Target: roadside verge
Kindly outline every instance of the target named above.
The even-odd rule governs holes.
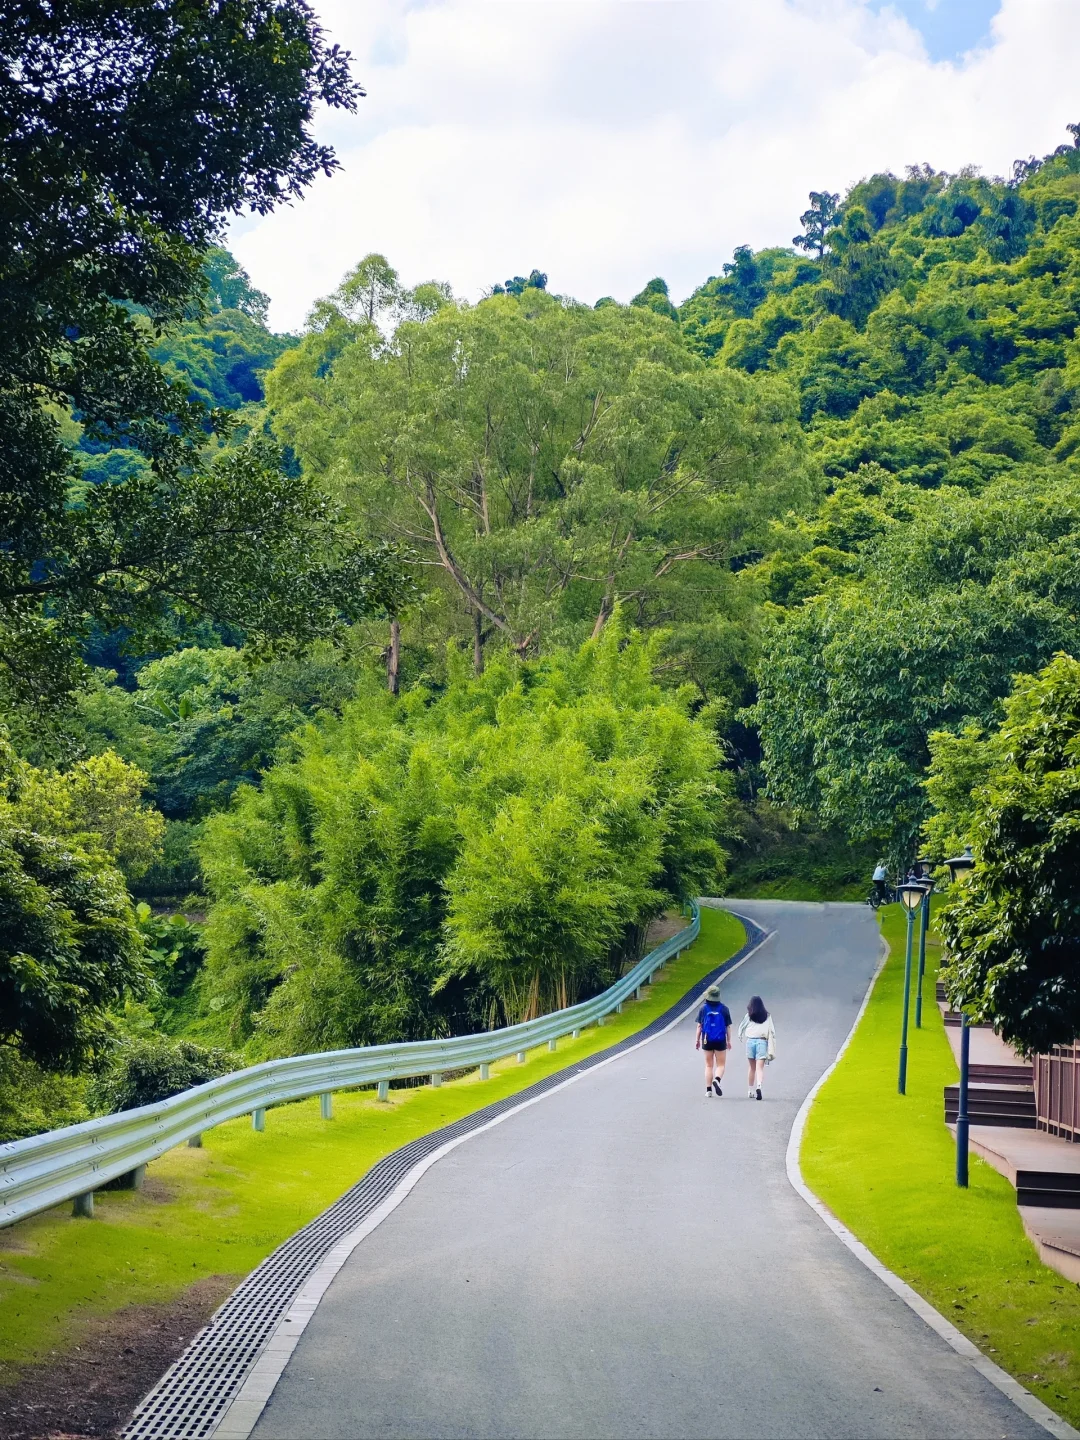
[[[1080,1422],[1080,1290],[1043,1266],[1023,1231],[1010,1185],[990,1167],[973,1156],[968,1191],[955,1187],[953,1140],[944,1126],[943,1086],[956,1080],[956,1069],[934,998],[937,947],[929,948],[922,1030],[910,1032],[908,1095],[898,1096],[896,1082],[903,975],[903,919],[894,906],[881,913],[887,955],[838,1058],[806,1099],[793,1128],[787,1157],[791,1182],[845,1244],[951,1345],[1053,1435],[1075,1435],[1071,1422]]]

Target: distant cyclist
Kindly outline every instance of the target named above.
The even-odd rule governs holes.
[[[886,867],[883,860],[878,862],[873,874],[873,884],[875,896],[878,904],[886,903],[888,898],[888,880]]]
[[[706,991],[703,1004],[697,1015],[696,1049],[704,1049],[707,1095],[722,1096],[721,1084],[726,1064],[726,1054],[731,1042],[732,1019],[728,1007],[722,1003],[719,985],[713,984]]]

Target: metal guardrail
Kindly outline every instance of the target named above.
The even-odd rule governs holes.
[[[377,1084],[383,1097],[390,1081],[428,1075],[438,1084],[444,1072],[480,1067],[484,1079],[489,1063],[539,1047],[601,1021],[653,978],[653,973],[695,940],[700,932],[700,908],[693,902],[691,923],[648,954],[614,985],[594,998],[528,1022],[478,1034],[325,1052],[271,1061],[234,1072],[158,1102],[0,1145],[0,1227],[66,1201],[88,1195],[218,1124],[250,1112],[257,1130],[262,1128],[266,1107],[319,1094],[327,1097],[323,1114],[329,1114],[329,1096],[334,1091]]]

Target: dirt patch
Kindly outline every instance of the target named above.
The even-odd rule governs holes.
[[[237,1284],[240,1277],[214,1275],[197,1282],[172,1301],[158,1305],[132,1306],[91,1322],[74,1349],[22,1369],[13,1384],[0,1386],[0,1435],[6,1440],[74,1440],[116,1436],[139,1400],[149,1391]]]
[[[644,945],[643,953],[647,953],[686,927],[689,923],[685,917],[677,912],[668,912],[653,920],[648,929]]]

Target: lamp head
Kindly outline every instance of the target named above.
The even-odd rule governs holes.
[[[927,886],[920,882],[910,881],[898,887],[898,893],[903,904],[908,911],[915,911],[922,903],[924,898],[928,892]]]
[[[917,876],[921,879],[929,879],[933,868],[934,862],[929,858],[924,856],[917,859],[914,864],[914,868]]]
[[[949,869],[953,883],[968,878],[974,869],[976,863],[973,855],[971,845],[965,847],[963,854],[950,858],[945,862]]]

